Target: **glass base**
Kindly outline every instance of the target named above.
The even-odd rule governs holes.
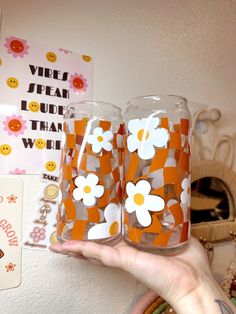
[[[90,242],[95,243],[103,245],[113,246],[120,242],[121,238],[121,233],[111,238],[107,238],[92,240],[79,240],[77,241]],[[64,238],[60,236],[57,235],[57,240],[61,243],[63,243],[72,239],[69,238]]]
[[[176,245],[164,247],[155,247],[147,244],[135,243],[129,240],[128,238],[124,237],[124,241],[129,245],[139,250],[141,250],[150,253],[160,255],[169,256],[176,255],[183,252],[187,247],[189,242],[189,240],[186,240],[188,241]]]

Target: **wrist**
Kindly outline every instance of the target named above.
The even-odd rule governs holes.
[[[209,313],[220,314],[225,313],[229,314],[234,313],[233,306],[220,287],[216,282],[210,274],[204,274],[204,277],[201,277],[198,282],[197,288],[187,294],[178,300],[175,301],[172,305],[178,314],[187,313],[196,314]],[[232,311],[223,312],[221,306],[228,308]]]

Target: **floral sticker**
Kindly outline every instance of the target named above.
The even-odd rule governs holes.
[[[126,186],[126,190],[128,197],[125,202],[125,207],[128,213],[136,212],[136,216],[139,223],[144,227],[150,226],[152,220],[149,211],[157,212],[163,210],[165,205],[164,201],[161,197],[154,195],[149,194],[151,190],[151,186],[149,182],[145,180],[140,180],[136,185],[129,181]]]
[[[98,198],[102,196],[104,192],[104,187],[101,185],[97,184],[99,180],[98,176],[92,173],[90,173],[86,178],[82,176],[78,176],[75,180],[74,184],[78,187],[73,190],[73,196],[76,201],[83,200],[83,204],[86,206],[92,206],[96,203],[96,198]]]
[[[188,208],[190,205],[190,198],[191,186],[191,182],[190,175],[189,177],[184,179],[181,184],[181,186],[183,190],[181,193],[180,197],[181,201],[183,204],[187,204]]]
[[[7,197],[8,201],[8,203],[16,203],[16,199],[19,198],[13,194],[11,194],[11,195]]]
[[[5,41],[6,41],[4,45],[7,49],[7,51],[8,53],[13,55],[15,58],[18,57],[22,58],[26,55],[28,54],[29,47],[26,40],[21,39],[11,36],[5,39]]]
[[[14,271],[16,266],[17,265],[10,262],[9,264],[5,266],[7,272]]]
[[[157,118],[147,118],[130,120],[128,124],[128,130],[132,134],[128,136],[127,143],[128,149],[131,153],[138,149],[138,154],[140,158],[146,160],[151,158],[154,156],[155,152],[154,146],[159,147],[166,147],[169,139],[169,134],[167,130],[163,128],[158,127],[160,119],[156,117]]]
[[[13,135],[17,137],[18,136],[24,134],[24,132],[27,128],[26,125],[26,121],[22,119],[22,116],[13,114],[15,115],[6,117],[5,121],[3,121],[4,128],[3,130],[9,133],[7,134],[9,135]]]
[[[26,170],[24,169],[15,168],[15,170],[13,170],[9,171],[9,174],[14,175],[22,175],[26,174]]]
[[[75,93],[82,93],[86,91],[88,86],[87,81],[87,79],[81,74],[75,73],[72,75],[70,75],[70,81],[69,79],[70,87]]]
[[[92,144],[92,148],[93,152],[98,153],[103,149],[104,149],[107,151],[111,151],[112,149],[112,145],[110,141],[113,139],[113,133],[110,131],[109,130],[104,132],[102,128],[100,127],[98,127],[94,129],[93,134],[88,136],[88,143]]]
[[[39,242],[40,240],[44,240],[46,236],[45,233],[46,232],[45,228],[43,228],[35,227],[31,233],[30,232],[30,237],[32,238],[34,242]]]
[[[107,205],[104,212],[104,216],[106,221],[105,223],[97,224],[91,228],[88,232],[88,239],[92,240],[93,239],[99,239],[111,237],[116,235],[120,232],[120,228],[121,212],[117,204],[112,203],[108,205]]]

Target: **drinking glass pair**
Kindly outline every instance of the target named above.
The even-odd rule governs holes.
[[[58,213],[57,235],[61,242],[69,239],[95,242],[112,245],[119,241],[122,235],[124,240],[130,244],[141,249],[166,252],[173,251],[185,245],[188,241],[190,230],[190,191],[191,185],[189,164],[190,154],[189,132],[190,128],[190,115],[185,97],[167,95],[163,96],[146,96],[136,98],[130,101],[123,117],[119,108],[107,103],[87,101],[69,105],[64,118],[60,181],[61,198]]]

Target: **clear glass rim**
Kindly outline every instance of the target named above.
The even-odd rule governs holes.
[[[69,103],[66,108],[67,108],[67,111],[71,106],[82,105],[90,105],[96,107],[94,108],[99,108],[101,105],[101,108],[105,106],[107,107],[107,109],[119,111],[117,112],[121,113],[121,108],[111,103],[102,101],[90,100],[84,100],[86,101],[81,101]]]
[[[173,104],[169,107],[175,107],[179,105],[186,105],[187,103],[187,99],[184,97],[179,95],[169,94],[157,94],[155,95],[148,95],[136,97],[129,100],[127,104],[127,110],[128,108],[128,107],[134,105],[138,105],[143,101],[147,100],[154,101],[157,103],[165,100],[166,99],[173,100]],[[145,111],[145,107],[143,108],[138,108],[140,109],[144,109]],[[164,107],[163,108],[164,110]]]

